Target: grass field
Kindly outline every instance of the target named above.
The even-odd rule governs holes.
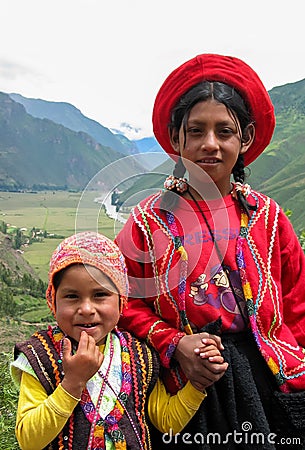
[[[12,359],[14,342],[23,340],[37,329],[34,325],[27,325],[11,320],[0,319],[0,371],[1,375],[0,394],[0,450],[14,450],[20,448],[16,441],[14,432],[15,422],[15,416],[17,407],[18,395],[18,390],[11,378],[9,366]]]
[[[77,232],[87,230],[98,231],[113,239],[115,234],[114,220],[107,217],[100,204],[93,201],[101,194],[96,192],[85,192],[85,194],[62,191],[45,191],[47,192],[29,193],[22,193],[0,192],[0,220],[11,226],[30,230],[34,227],[50,233],[66,237]],[[62,239],[49,239],[49,238],[40,243],[36,242],[24,249],[24,256],[42,280],[46,281],[49,261],[51,254],[55,248]]]

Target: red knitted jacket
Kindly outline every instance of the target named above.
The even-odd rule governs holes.
[[[241,242],[244,268],[240,270],[244,283],[244,291],[251,328],[259,349],[276,378],[283,392],[305,390],[305,256],[290,222],[277,203],[268,197],[252,190],[247,200],[257,205],[257,209],[245,227],[241,226]],[[184,312],[180,313],[183,305],[178,302],[179,294],[178,287],[185,256],[181,247],[177,243],[169,225],[167,215],[159,209],[161,193],[148,197],[138,205],[115,240],[126,257],[131,289],[128,307],[124,312],[120,325],[140,338],[146,338],[160,354],[163,365],[169,367],[171,357],[179,340],[185,331],[180,317],[191,315],[191,306],[186,296]],[[205,325],[203,317],[198,315],[198,328]]]

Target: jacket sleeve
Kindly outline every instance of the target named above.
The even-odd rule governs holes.
[[[281,274],[282,296],[283,302],[283,316],[284,322],[291,331],[299,345],[305,348],[305,255],[291,223],[284,213],[280,211],[279,220],[279,235],[281,250],[281,263],[282,261]]]
[[[117,236],[115,241],[120,248],[125,257],[128,273],[130,292],[127,308],[124,309],[119,323],[119,327],[134,334],[137,338],[144,339],[156,349],[160,356],[161,361],[164,366],[169,367],[171,358],[181,337],[186,333],[179,331],[178,326],[174,327],[164,320],[161,317],[156,310],[156,301],[158,294],[155,281],[156,273],[150,259],[151,255],[143,232],[130,216],[124,227]]]

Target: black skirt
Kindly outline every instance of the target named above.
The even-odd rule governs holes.
[[[233,449],[269,450],[290,448],[291,449],[305,449],[305,393],[287,394],[280,393],[274,377],[258,349],[251,332],[225,334],[221,336],[224,347],[223,357],[230,364],[223,377],[212,386],[207,389],[207,395],[200,408],[192,419],[182,432],[176,435],[162,434],[152,427],[152,438],[153,450],[188,449],[188,450]]]

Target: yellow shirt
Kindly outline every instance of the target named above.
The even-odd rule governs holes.
[[[79,401],[79,399],[73,397],[59,385],[52,394],[48,396],[46,392],[38,380],[26,372],[22,373],[16,423],[16,436],[20,446],[24,450],[37,450],[42,449],[48,445],[60,432]],[[186,425],[198,409],[206,394],[195,389],[190,382],[175,395],[171,396],[166,390],[162,382],[158,380],[152,392],[148,401],[148,413],[151,421],[161,432],[165,433],[172,429],[174,434],[180,432]]]

